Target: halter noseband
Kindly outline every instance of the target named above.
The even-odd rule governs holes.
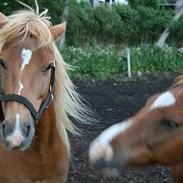
[[[36,110],[34,106],[28,99],[23,96],[16,94],[8,94],[6,95],[1,93],[0,96],[0,101],[15,101],[22,104],[28,108],[32,115],[34,119],[35,123],[36,124],[37,124],[40,117],[45,110],[46,110],[53,99],[52,88],[54,84],[55,80],[55,64],[52,64],[50,70],[51,68],[51,73],[49,89],[47,96],[43,101],[41,104],[39,109],[38,112]]]

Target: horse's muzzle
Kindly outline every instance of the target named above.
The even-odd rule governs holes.
[[[25,121],[15,122],[7,120],[4,120],[2,123],[1,133],[3,142],[6,148],[10,150],[18,150],[22,151],[28,148],[30,145],[32,141],[35,130],[34,125],[34,123],[30,121]]]
[[[127,165],[128,161],[128,157],[126,153],[121,153],[121,151],[117,151],[116,149],[113,149],[113,152],[111,156],[109,151],[108,153],[107,151],[109,150],[107,146],[105,147],[99,147],[98,145],[98,147],[94,149],[90,149],[90,153],[89,157],[90,163],[93,169],[97,171],[97,172],[102,174],[105,176],[118,176],[120,172],[120,170],[124,168]],[[98,148],[100,149],[97,149]]]

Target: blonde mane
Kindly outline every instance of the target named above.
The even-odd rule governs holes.
[[[172,88],[180,86],[182,87],[183,85],[183,75],[179,75],[181,76],[176,77],[174,81],[174,83],[172,87]]]
[[[53,89],[54,97],[54,104],[56,119],[57,128],[60,135],[60,138],[64,141],[67,146],[69,151],[70,146],[67,133],[67,130],[73,133],[77,133],[76,126],[71,122],[70,117],[75,119],[80,122],[87,121],[88,116],[87,107],[82,103],[81,98],[75,89],[74,85],[67,74],[67,70],[69,69],[69,65],[65,63],[54,41],[51,33],[49,27],[51,26],[51,22],[49,21],[50,17],[47,16],[47,10],[46,10],[39,14],[39,9],[37,4],[36,11],[24,4],[30,10],[23,11],[19,11],[12,15],[7,18],[9,18],[7,24],[3,26],[0,30],[0,48],[2,48],[3,44],[14,39],[19,38],[23,40],[28,36],[34,37],[37,41],[38,45],[37,49],[49,46],[52,48],[55,57],[56,65],[56,80],[55,85]]]

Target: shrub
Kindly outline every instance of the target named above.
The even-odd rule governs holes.
[[[70,47],[63,49],[63,56],[66,62],[74,66],[75,69],[69,73],[73,76],[87,76],[100,79],[114,78],[117,76],[125,76],[127,73],[127,55],[126,50],[118,50],[113,46],[104,47],[100,46],[93,46],[95,47],[82,48],[78,48]],[[170,72],[181,71],[183,68],[183,53],[182,49],[175,49],[166,45],[162,48],[152,45],[141,45],[143,46],[131,48],[131,52],[132,72],[136,74],[139,71],[143,73],[150,72]]]
[[[139,71],[144,72],[168,72],[172,72],[179,71],[183,69],[183,61],[182,63],[183,56],[183,52],[180,50],[175,49],[166,45],[162,48],[156,46],[150,45],[144,45],[144,46],[137,48],[133,48],[132,51],[132,59],[133,71],[135,72]]]
[[[70,47],[66,48],[63,52],[63,56],[66,62],[70,64],[76,68],[71,72],[72,77],[73,76],[81,75],[84,76],[89,76],[91,77],[103,79],[110,78],[120,73],[125,73],[126,67],[126,55],[120,56],[120,58],[117,52],[117,51],[113,46],[109,46],[104,48],[100,46],[94,46],[96,47],[91,47],[83,49],[84,48],[78,48]]]
[[[143,43],[152,43],[156,42],[163,31],[167,26],[172,18],[173,11],[161,10],[161,11],[146,7],[139,6],[135,9],[133,9],[129,6],[115,5],[112,9],[107,6],[103,5],[96,8],[92,8],[89,4],[81,2],[79,6],[76,2],[71,5],[69,18],[68,23],[68,28],[67,37],[68,45],[79,46],[85,45],[87,44],[92,45],[96,41],[102,43],[124,45],[137,45]]]
[[[140,31],[139,37],[141,34],[141,42],[144,43],[155,43],[159,38],[162,33],[169,24],[171,21],[173,14],[173,12],[171,11],[161,10],[161,11],[150,8],[145,8],[141,6],[140,5],[137,9],[138,13],[140,17],[140,22],[141,22],[139,26],[139,33]]]
[[[70,1],[72,2],[70,8],[69,18],[68,20],[67,39],[67,43],[70,45],[74,44],[76,46],[81,45],[81,43],[86,43],[90,42],[90,37],[91,39],[92,35],[95,35],[95,31],[96,29],[94,20],[93,15],[93,9],[89,4],[82,2],[81,2],[79,6],[78,3],[74,1]]]
[[[174,15],[174,11],[170,10],[159,10],[155,5],[161,0],[129,0],[133,6],[115,5],[111,8],[105,5],[94,8],[88,3],[82,1],[79,5],[75,0],[70,0],[70,11],[68,20],[67,37],[66,41],[69,46],[81,47],[88,45],[93,45],[97,42],[99,43],[124,45],[125,46],[136,46],[142,43],[155,43],[158,39],[166,27],[170,24],[171,31],[170,37],[167,42],[173,45],[181,46],[183,30],[182,27],[183,18],[178,22],[170,23],[173,15]],[[49,14],[52,18],[54,23],[58,23],[61,21],[61,17],[63,9],[63,0],[54,0],[50,1],[46,0],[40,0],[39,4],[41,8],[49,8]],[[9,0],[2,0],[2,3],[0,3],[0,10],[8,14],[13,13],[11,12],[24,7],[15,1]],[[24,2],[34,7],[34,0],[21,0]],[[178,44],[174,43],[178,42]]]
[[[170,27],[170,32],[169,41],[170,39],[169,43],[172,39],[173,41],[173,45],[175,45],[177,47],[181,47],[183,46],[182,42],[183,44],[183,35],[182,37],[183,29],[183,25],[182,27],[183,23],[183,17],[182,17],[178,20],[180,21],[177,21],[171,22]]]

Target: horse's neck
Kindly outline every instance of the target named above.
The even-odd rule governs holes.
[[[56,126],[56,121],[54,108],[53,103],[52,103],[46,111],[45,111],[36,128],[36,133],[35,138],[30,151],[30,156],[35,157],[35,155],[38,159],[39,160],[35,162],[38,163],[38,168],[40,166],[42,170],[40,172],[42,171],[44,173],[49,177],[48,173],[52,175],[49,176],[56,178],[57,181],[50,180],[52,181],[50,182],[66,182],[61,179],[65,179],[66,176],[68,171],[69,164],[68,159],[69,159],[68,152],[67,148],[63,140],[61,139]],[[40,165],[39,162],[40,162],[42,163]],[[45,183],[47,182],[46,180]]]

